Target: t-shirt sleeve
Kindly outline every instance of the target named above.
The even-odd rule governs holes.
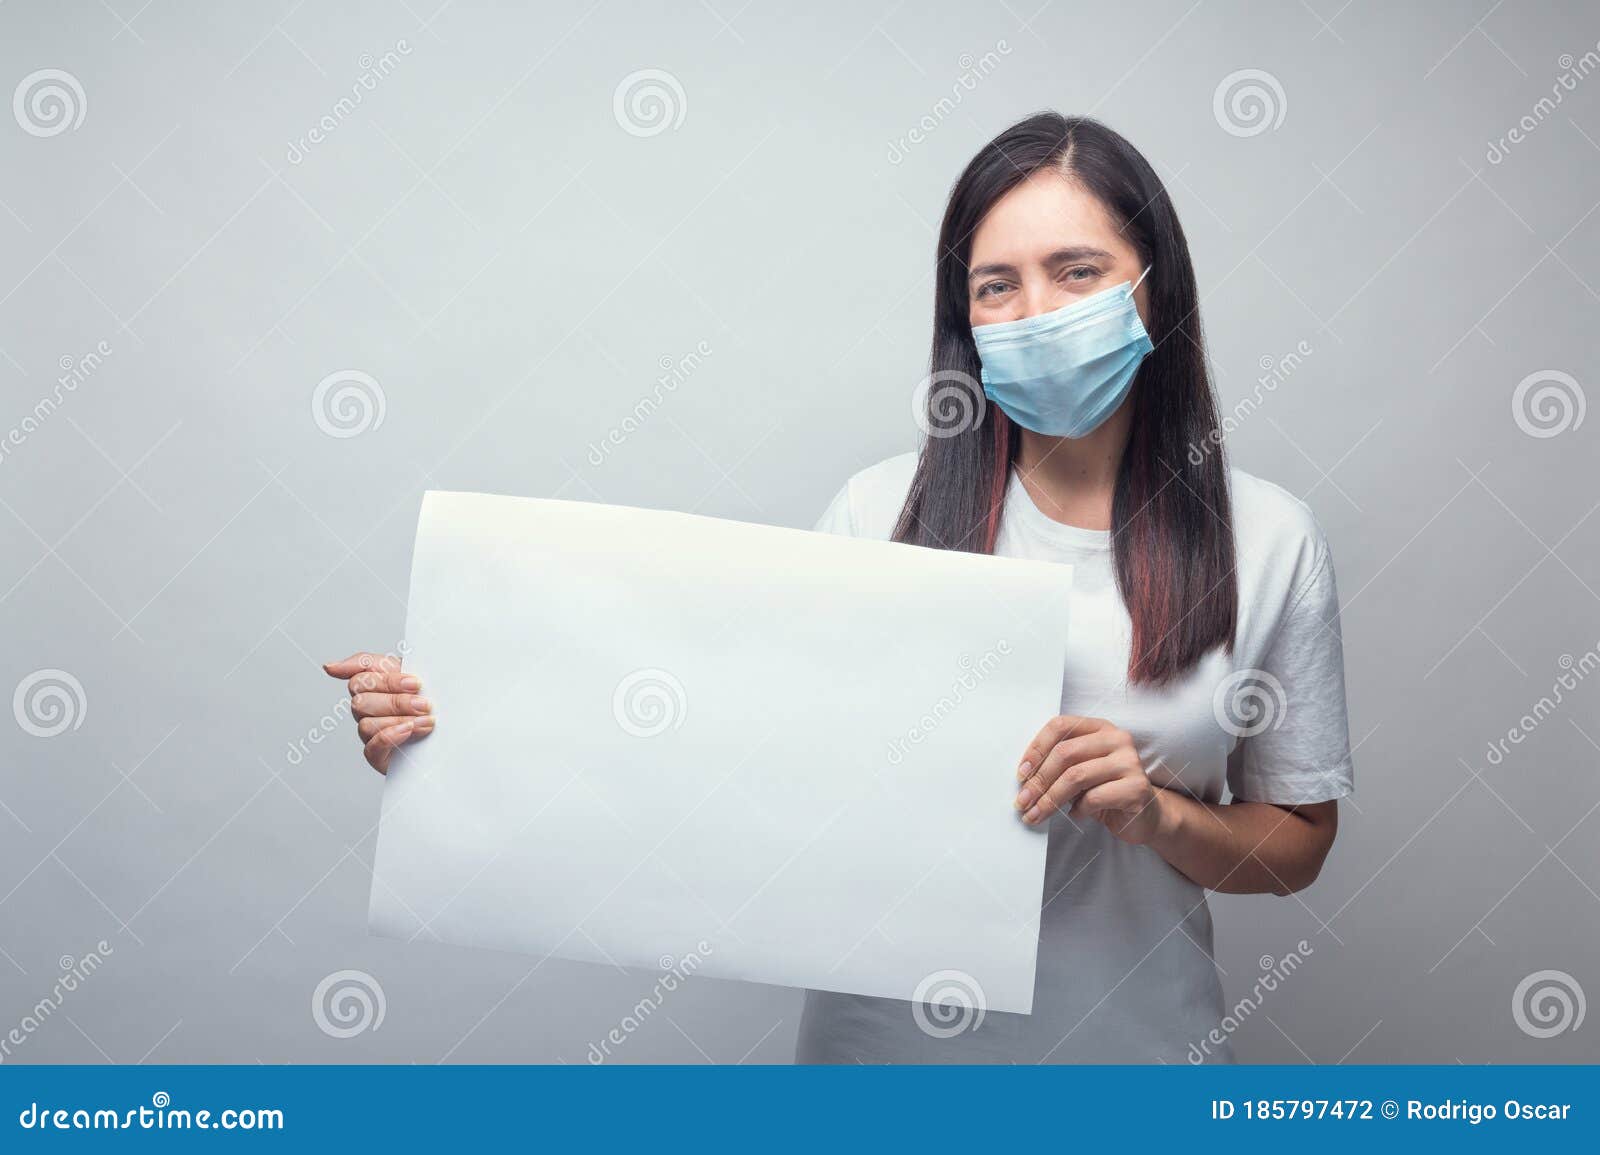
[[[850,487],[847,483],[835,496],[814,527],[815,532],[829,533],[855,537],[856,531],[851,509],[850,494]]]
[[[1228,760],[1228,785],[1235,799],[1289,805],[1333,800],[1354,793],[1354,778],[1347,717],[1339,601],[1332,558],[1320,534],[1311,574],[1298,585],[1259,670],[1238,672],[1235,691],[1247,700],[1239,743]]]

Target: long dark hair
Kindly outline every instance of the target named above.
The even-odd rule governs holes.
[[[1010,420],[981,396],[979,357],[970,330],[968,276],[973,234],[993,204],[1040,169],[1058,170],[1097,197],[1146,266],[1152,352],[1145,358],[1131,387],[1132,427],[1115,484],[1110,533],[1118,585],[1133,625],[1128,681],[1158,686],[1180,675],[1216,646],[1231,650],[1236,626],[1237,595],[1232,517],[1215,397],[1204,354],[1195,279],[1186,239],[1164,186],[1146,159],[1125,138],[1093,119],[1046,112],[1029,117],[1001,133],[973,158],[952,189],[939,236],[926,441],[894,533],[895,541],[992,554],[1020,433]],[[967,415],[955,431],[948,427],[952,409]]]

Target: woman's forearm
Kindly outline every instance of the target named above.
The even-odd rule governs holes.
[[[1222,804],[1203,803],[1179,792],[1157,788],[1157,802],[1160,812],[1156,832],[1146,844],[1186,877],[1208,889],[1226,893],[1294,893],[1314,881],[1333,841],[1337,822],[1336,800],[1292,807],[1245,801]]]

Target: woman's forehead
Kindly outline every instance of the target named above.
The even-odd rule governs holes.
[[[1103,204],[1080,184],[1054,172],[1039,172],[1027,178],[999,199],[981,221],[973,237],[972,263],[1006,259],[1019,260],[1074,245],[1089,245],[1115,252],[1130,247],[1121,238]]]

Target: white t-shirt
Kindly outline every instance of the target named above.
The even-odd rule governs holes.
[[[1326,539],[1308,508],[1284,490],[1238,470],[1230,470],[1239,599],[1234,653],[1212,652],[1180,680],[1160,690],[1127,686],[1131,622],[1116,586],[1109,533],[1064,525],[1042,513],[1013,472],[995,552],[999,555],[1070,563],[1075,566],[1061,713],[1105,717],[1131,733],[1152,782],[1212,803],[1225,797],[1288,805],[1342,798],[1353,791],[1337,592]],[[937,1038],[920,1028],[907,1001],[808,991],[796,1054],[797,1062],[1151,1062],[1232,1061],[1228,1046],[1205,1043],[1224,1015],[1205,892],[1147,847],[1123,844],[1097,822],[1051,818],[1032,1015],[987,1012],[975,1027]],[[857,473],[834,499],[816,527],[820,531],[889,539],[915,470],[915,454],[904,454]],[[1015,761],[994,771],[1013,774]]]

